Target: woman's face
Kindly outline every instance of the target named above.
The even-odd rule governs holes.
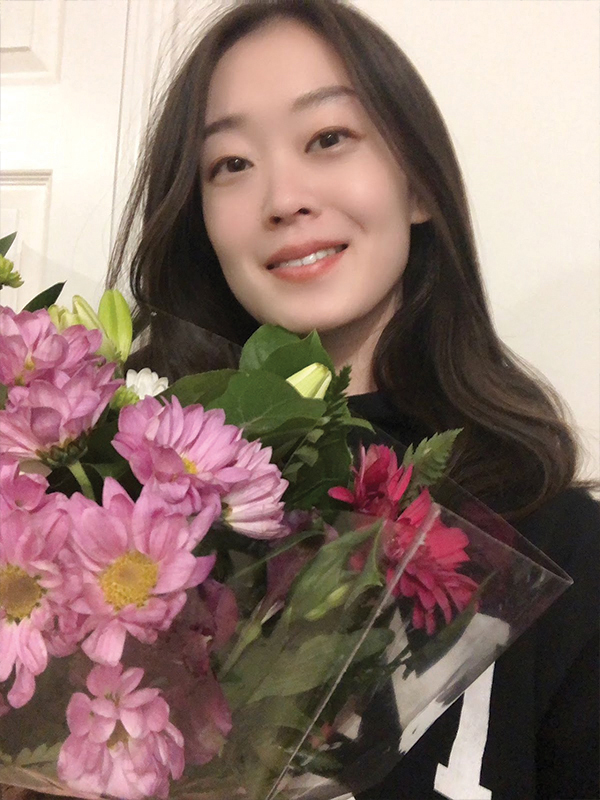
[[[315,329],[326,333],[357,324],[367,315],[388,322],[399,300],[398,285],[408,259],[411,224],[428,218],[420,208],[401,169],[355,95],[342,61],[326,42],[304,25],[292,20],[277,20],[246,36],[227,51],[215,68],[209,89],[201,163],[204,217],[207,231],[229,285],[238,300],[257,321],[278,324],[300,334]]]

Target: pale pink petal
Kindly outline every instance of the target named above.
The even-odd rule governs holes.
[[[23,620],[19,627],[19,636],[17,642],[18,647],[17,652],[17,657],[30,672],[34,675],[38,675],[46,668],[48,660],[47,648],[41,633],[38,629],[30,624],[28,620]]]
[[[122,623],[117,620],[114,620],[106,624],[100,624],[83,643],[82,648],[88,657],[92,660],[100,664],[115,666],[121,658],[125,641],[126,631]]]
[[[92,718],[90,700],[85,694],[79,692],[73,694],[68,704],[66,714],[67,722],[72,733],[79,737],[87,734],[90,730]]]
[[[19,708],[29,702],[35,691],[35,676],[25,667],[21,663],[17,662],[16,667],[16,677],[12,686],[7,695],[8,702],[15,708]]]
[[[4,619],[0,619],[0,681],[7,680],[14,666],[17,657],[18,641],[18,624],[13,622],[8,622]]]

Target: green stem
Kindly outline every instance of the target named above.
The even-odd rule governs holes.
[[[79,484],[85,497],[95,501],[95,494],[91,483],[80,461],[78,460],[69,465],[69,469]]]
[[[219,680],[223,679],[238,660],[247,646],[253,642],[260,634],[262,630],[261,622],[257,620],[254,613],[245,625],[240,632],[238,639],[233,649],[226,660],[220,671],[218,676]]]

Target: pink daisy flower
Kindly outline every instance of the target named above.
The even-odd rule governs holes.
[[[420,545],[394,588],[394,595],[414,598],[412,621],[415,628],[424,628],[429,635],[434,633],[437,625],[436,610],[441,611],[445,622],[449,623],[456,612],[461,612],[467,607],[478,587],[473,579],[457,571],[460,566],[470,560],[465,550],[469,543],[468,536],[461,529],[448,527],[442,523],[438,517],[429,531],[424,542]],[[428,491],[424,489],[419,496],[400,516],[395,524],[386,526],[383,534],[388,536],[383,548],[389,564],[387,573],[388,581],[393,579],[396,568],[413,540],[433,503]]]
[[[69,532],[68,516],[63,504],[50,498],[45,507],[38,511],[13,510],[4,517],[0,531],[0,682],[7,680],[14,669],[15,679],[7,697],[10,706],[19,707],[30,701],[35,689],[35,677],[45,670],[56,618],[67,603],[77,583],[65,576],[64,567],[60,560]]]
[[[83,448],[81,439],[96,423],[114,393],[123,381],[113,379],[115,365],[111,363],[98,368],[91,364],[84,364],[73,376],[57,370],[51,373],[51,380],[36,380],[26,387],[16,386],[9,390],[7,408],[0,411],[0,450],[21,461],[36,459],[43,461],[51,466],[78,458]]]
[[[113,447],[128,461],[135,476],[143,484],[153,481],[156,489],[170,502],[180,504],[185,502],[187,513],[194,513],[201,505],[206,494],[225,493],[236,483],[249,477],[249,471],[237,465],[237,458],[241,448],[241,430],[235,426],[225,424],[225,413],[219,409],[205,411],[201,405],[192,405],[182,408],[176,397],[164,405],[153,397],[147,397],[134,405],[125,407],[119,414],[119,431],[113,440]]]
[[[71,605],[74,610],[88,617],[85,630],[92,631],[81,647],[93,661],[114,666],[121,658],[127,632],[143,642],[155,642],[158,631],[166,630],[186,602],[186,590],[202,583],[214,566],[215,556],[195,557],[191,552],[204,536],[220,511],[219,505],[211,500],[190,522],[185,515],[172,513],[172,508],[145,489],[135,503],[115,479],[106,478],[103,490],[103,507],[77,493],[69,500],[73,545],[80,558],[83,581],[81,596]]]
[[[95,665],[88,676],[86,684],[92,698],[81,692],[73,694],[67,709],[67,717],[70,733],[60,751],[58,762],[58,776],[76,790],[101,795],[107,794],[127,800],[140,800],[149,796],[168,797],[170,776],[176,779],[182,775],[184,767],[183,737],[180,732],[169,720],[169,707],[156,688],[137,689],[144,673],[139,667],[124,671],[120,663],[112,667]]]
[[[36,378],[43,377],[49,370],[58,369],[65,372],[77,371],[83,361],[97,362],[98,358],[95,354],[101,344],[102,338],[100,331],[90,331],[80,325],[70,327],[60,334],[52,322],[48,311],[44,309],[33,312],[24,311],[17,313],[6,307],[0,307],[0,381],[6,385],[26,385]]]
[[[44,476],[37,474],[21,474],[18,460],[1,453],[0,458],[0,516],[4,517],[9,512],[20,508],[26,511],[37,511],[47,502],[46,490],[49,484]]]
[[[250,537],[266,539],[286,535],[289,529],[282,524],[284,505],[281,499],[288,485],[277,466],[270,462],[272,451],[271,447],[263,448],[259,440],[249,443],[242,439],[242,445],[236,461],[237,466],[247,470],[250,477],[237,483],[222,496],[223,510],[223,520],[235,530]]]

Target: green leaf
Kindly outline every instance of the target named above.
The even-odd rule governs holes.
[[[269,371],[286,378],[315,363],[323,364],[333,373],[335,369],[331,359],[323,347],[317,332],[313,331],[304,338],[281,346],[268,357],[261,366],[265,370]]]
[[[422,441],[413,452],[412,445],[406,450],[403,461],[403,465],[413,464],[413,475],[410,484],[420,486],[427,486],[436,483],[444,474],[455,441],[462,428],[435,434],[431,437]]]
[[[325,435],[320,439],[318,448],[319,456],[314,466],[310,466],[301,461],[300,469],[294,465],[298,463],[293,452],[284,470],[286,474],[296,474],[296,483],[288,488],[284,497],[286,503],[294,507],[308,510],[315,505],[328,504],[327,492],[330,488],[340,485],[346,485],[352,459],[347,443],[346,430],[331,425],[325,427]]]
[[[384,584],[381,571],[379,564],[379,546],[384,522],[383,520],[376,523],[378,529],[374,537],[373,544],[369,551],[365,565],[362,571],[355,582],[353,587],[346,600],[346,609],[364,592],[369,588],[381,586]]]
[[[284,649],[250,697],[249,702],[255,702],[270,697],[288,697],[311,690],[334,678],[343,666],[362,635],[361,630],[346,634],[342,633],[320,634],[303,642],[297,650]],[[373,628],[366,636],[355,656],[354,661],[359,662],[381,651],[388,645],[393,634],[387,629]]]
[[[299,619],[316,618],[315,611],[321,616],[344,602],[351,587],[350,583],[353,575],[347,568],[348,559],[353,552],[376,533],[377,526],[373,525],[361,530],[347,532],[322,547],[314,558],[299,574],[292,585],[288,598],[288,605],[284,615],[289,622]],[[347,590],[343,593],[339,590],[343,588]]]
[[[374,430],[372,424],[367,420],[360,417],[352,416],[350,419],[341,421],[343,425],[349,427],[357,427],[365,429],[371,432],[375,431]]]
[[[249,566],[245,567],[234,574],[231,580],[237,580],[242,576],[251,572],[258,568],[277,556],[291,549],[303,541],[314,537],[323,535],[323,531],[319,529],[302,531],[296,534],[286,537],[283,544],[270,550],[265,556],[252,562]]]
[[[59,282],[43,291],[26,304],[23,310],[31,312],[46,308],[54,304],[58,298],[66,282]]]
[[[120,460],[112,463],[98,463],[88,464],[84,462],[85,466],[88,466],[95,470],[104,480],[107,477],[112,477],[118,480],[129,468],[128,462],[121,458]]]
[[[245,438],[252,440],[260,437],[263,443],[268,443],[268,434],[291,420],[311,418],[318,421],[326,407],[325,401],[303,398],[281,377],[265,372],[255,370],[251,372],[239,372],[232,377],[224,394],[207,404],[207,408],[223,408],[228,422],[243,428]]]
[[[0,409],[4,409],[5,407],[8,395],[8,387],[4,384],[0,382]]]
[[[87,441],[87,451],[85,457],[86,463],[99,464],[116,462],[120,462],[122,458],[116,451],[112,445],[112,441],[118,430],[118,420],[112,420],[97,425],[91,432]]]
[[[53,763],[57,760],[59,752],[63,743],[59,742],[49,747],[47,744],[41,744],[32,751],[28,748],[24,748],[14,759],[14,764],[21,766],[26,766],[43,763]]]
[[[319,456],[319,452],[317,448],[308,444],[296,449],[294,453],[295,457],[303,463],[311,467],[315,465]]]
[[[16,237],[17,233],[16,231],[1,238],[0,239],[0,255],[5,256],[12,245]]]
[[[178,398],[182,406],[187,406],[192,404],[199,403],[205,406],[224,394],[233,375],[237,374],[237,370],[229,369],[223,369],[185,376],[178,380],[158,396],[170,400],[174,395]]]
[[[309,436],[317,435],[315,441],[319,439],[319,429],[314,427],[320,422],[313,417],[298,417],[283,424],[262,437],[264,445],[273,447],[272,461],[283,470],[286,466],[294,449],[305,440],[311,443]],[[320,430],[321,436],[324,431]]]
[[[282,346],[299,341],[299,336],[279,326],[271,325],[263,325],[249,338],[243,348],[239,364],[240,370],[257,370],[261,368],[269,356]]]

